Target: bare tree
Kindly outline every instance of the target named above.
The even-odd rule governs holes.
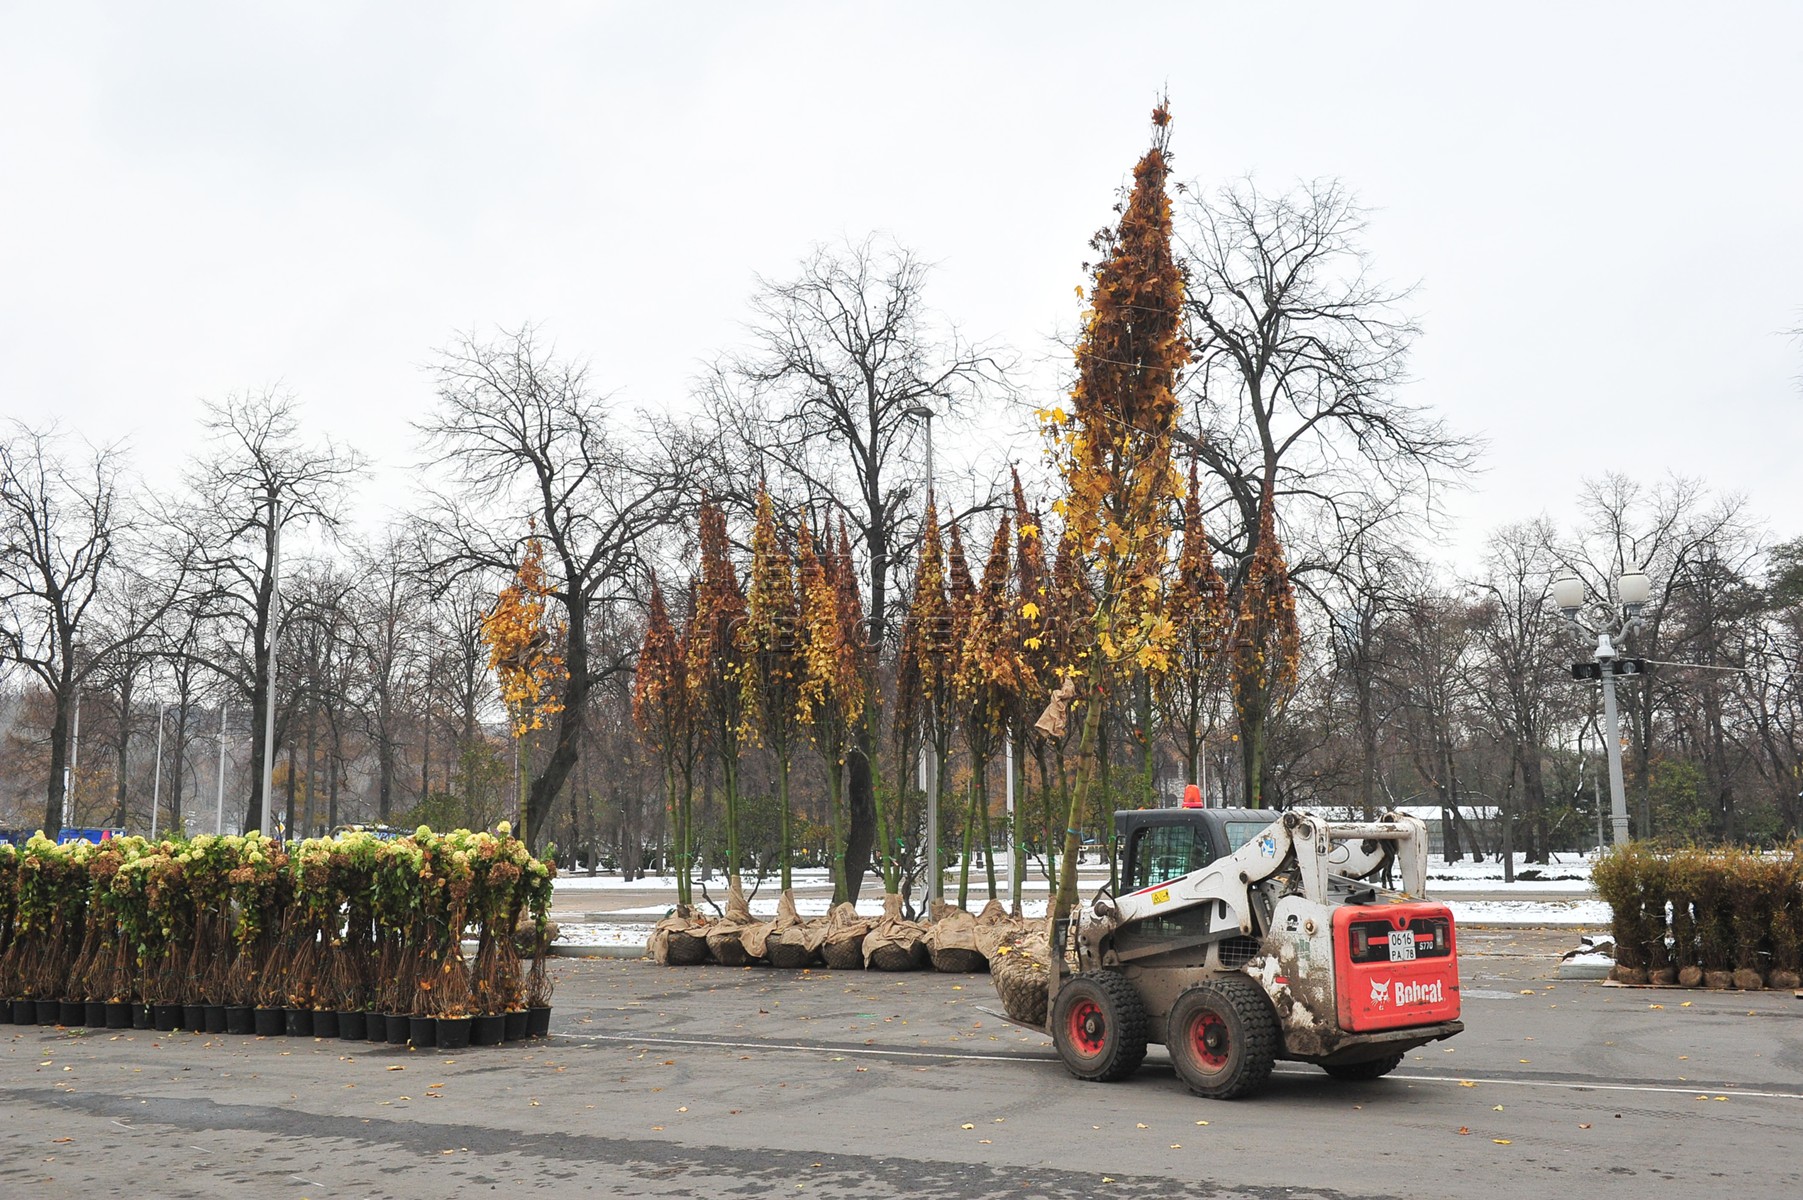
[[[124,490],[122,453],[114,447],[85,447],[79,455],[69,451],[61,434],[13,422],[0,440],[0,660],[20,666],[45,687],[51,700],[50,747],[43,828],[51,833],[61,827],[74,699],[91,675],[123,647],[135,643],[172,600],[172,594],[142,606],[128,619],[102,624],[108,598],[128,569],[130,538],[142,529]]]
[[[1005,393],[1011,361],[993,347],[970,343],[926,305],[927,264],[906,247],[869,237],[859,242],[815,247],[792,280],[760,279],[752,301],[752,349],[716,361],[702,389],[713,421],[715,457],[738,483],[721,490],[748,512],[756,481],[766,477],[772,492],[818,513],[837,511],[852,529],[864,560],[868,620],[878,645],[888,640],[890,591],[897,585],[898,551],[909,545],[922,510],[923,469],[905,458],[919,432],[918,409],[955,423],[984,398]],[[874,780],[877,707],[871,705],[847,761],[849,817],[844,855],[850,896],[855,899],[870,862],[876,831]],[[999,504],[1003,494],[993,485],[983,505]]]
[[[693,451],[670,429],[651,426],[636,437],[621,428],[612,404],[591,392],[585,365],[556,360],[526,327],[488,343],[466,334],[440,353],[435,370],[440,406],[420,427],[435,465],[449,473],[455,488],[439,493],[432,520],[434,541],[458,568],[507,575],[516,568],[527,538],[535,534],[547,542],[546,569],[565,620],[566,679],[551,753],[531,785],[525,818],[527,840],[542,846],[554,802],[578,760],[592,690],[607,671],[625,668],[627,660],[597,660],[590,636],[609,606],[636,603],[635,582],[646,577],[644,562],[651,540],[674,525],[692,502]]]
[[[1191,191],[1179,210],[1179,237],[1189,276],[1187,314],[1194,362],[1183,383],[1197,428],[1196,446],[1203,464],[1224,487],[1241,535],[1220,538],[1244,575],[1256,547],[1261,489],[1269,482],[1286,530],[1318,529],[1323,558],[1302,557],[1290,567],[1299,584],[1334,558],[1330,548],[1348,543],[1375,523],[1399,519],[1401,495],[1431,494],[1431,485],[1471,467],[1477,446],[1401,396],[1409,349],[1419,329],[1401,310],[1409,294],[1375,281],[1361,243],[1367,216],[1340,183],[1310,183],[1283,195],[1267,195],[1248,182],[1206,197]],[[1262,728],[1242,728],[1241,745],[1249,757],[1263,741]],[[1250,704],[1246,720],[1262,722],[1267,704]],[[1287,531],[1282,538],[1294,550],[1299,539]],[[1247,778],[1248,797],[1260,781]]]
[[[312,444],[303,439],[297,399],[285,393],[262,390],[207,403],[202,425],[210,448],[187,471],[189,497],[182,521],[193,534],[197,564],[206,571],[209,612],[218,631],[207,652],[210,665],[247,699],[251,712],[253,765],[265,762],[265,718],[271,698],[268,665],[270,640],[277,635],[276,568],[281,530],[309,524],[331,536],[337,534],[350,485],[364,473],[364,461],[359,452],[326,439]],[[244,829],[262,826],[261,775],[256,775],[246,798]]]

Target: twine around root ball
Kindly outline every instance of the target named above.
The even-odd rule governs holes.
[[[1005,940],[990,961],[990,974],[1008,1017],[1029,1024],[1042,1026],[1046,1023],[1048,975],[1046,956],[1047,947],[1043,935],[1019,934]]]

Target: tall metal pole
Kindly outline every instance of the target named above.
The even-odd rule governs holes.
[[[922,747],[931,763],[926,782],[928,891],[929,900],[938,901],[944,899],[939,856],[939,774],[936,748]],[[907,415],[923,422],[925,442],[925,460],[928,504],[932,506],[934,499],[934,468],[932,427],[933,411],[922,404],[907,409]]]
[[[265,710],[264,718],[263,757],[260,765],[261,809],[261,831],[267,837],[273,826],[273,782],[275,711],[276,705],[276,656],[280,610],[280,553],[283,518],[279,501],[271,498],[270,600],[267,626]]]
[[[155,766],[153,774],[153,800],[151,820],[151,840],[156,840],[160,802],[160,779],[163,761],[164,731],[167,703],[159,706],[159,719]]]
[[[1629,839],[1629,830],[1621,752],[1614,669],[1615,651],[1608,633],[1599,633],[1595,659],[1600,664],[1605,724],[1605,736],[1611,798],[1612,842],[1616,846],[1626,845]]]
[[[223,836],[223,813],[225,789],[226,741],[227,712],[229,705],[222,701],[219,737],[219,750],[217,780],[216,835]]]
[[[78,684],[75,691],[75,709],[69,761],[65,769],[65,792],[63,805],[62,826],[71,827],[74,820],[74,787],[78,779],[78,764],[81,718],[81,692]]]

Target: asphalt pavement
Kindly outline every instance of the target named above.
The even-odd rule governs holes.
[[[999,1006],[986,976],[660,968],[644,961],[560,960],[551,1040],[444,1054],[356,1043],[0,1026],[0,1197],[148,1197],[735,1196],[980,1197],[1477,1197],[1663,1196],[1703,1188],[1740,1198],[1795,1196],[1803,1186],[1803,1002],[1786,993],[1732,994],[1621,989],[1553,977],[1570,930],[1465,930],[1462,943],[1466,1033],[1415,1052],[1393,1076],[1371,1084],[1342,1084],[1311,1068],[1281,1063],[1270,1088],[1255,1100],[1210,1103],[1187,1094],[1158,1049],[1130,1082],[1082,1085],[1063,1072],[1047,1041],[977,1010]]]

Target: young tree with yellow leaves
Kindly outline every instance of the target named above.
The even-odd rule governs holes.
[[[564,706],[559,688],[567,674],[556,644],[564,630],[550,626],[546,611],[549,588],[543,566],[544,547],[537,535],[528,537],[525,552],[511,584],[500,592],[493,607],[483,619],[481,636],[490,649],[488,667],[496,672],[519,759],[519,810],[515,815],[524,823],[531,756],[524,741],[530,732],[544,728],[545,719],[561,712]]]
[[[1046,565],[1039,515],[1028,508],[1017,469],[1011,472],[1016,541],[1013,580],[1008,602],[1013,614],[1012,641],[1022,672],[1020,686],[1012,693],[1007,718],[1013,753],[1017,807],[1012,831],[1011,907],[1018,916],[1021,908],[1027,841],[1021,831],[1030,827],[1026,764],[1030,749],[1038,767],[1043,792],[1047,792],[1046,739],[1034,732],[1034,723],[1051,696],[1047,681],[1056,679],[1048,634],[1050,576]],[[1046,848],[1049,860],[1054,852],[1048,840]],[[1054,869],[1048,860],[1048,880]]]
[[[694,589],[694,611],[686,657],[688,686],[702,732],[720,765],[724,803],[728,879],[736,888],[740,874],[738,785],[743,714],[740,657],[734,633],[746,618],[746,601],[729,556],[725,515],[718,504],[704,497],[699,514],[700,574]]]
[[[1117,227],[1098,236],[1095,246],[1105,255],[1093,273],[1088,309],[1078,347],[1072,414],[1057,410],[1046,414],[1067,489],[1059,504],[1073,548],[1089,565],[1100,590],[1086,639],[1060,668],[1061,675],[1078,681],[1083,722],[1078,744],[1080,760],[1096,749],[1107,691],[1136,671],[1158,670],[1167,665],[1174,631],[1163,609],[1164,571],[1176,483],[1170,448],[1177,412],[1174,389],[1189,350],[1182,331],[1183,277],[1171,247],[1171,206],[1167,193],[1169,112],[1162,104],[1153,111],[1153,145],[1135,167],[1134,182]],[[1076,856],[1092,772],[1080,770],[1069,809],[1054,917],[1063,917],[1076,901]]]
[[[782,545],[769,492],[760,484],[752,543],[752,558],[744,621],[734,630],[742,720],[740,737],[771,749],[776,761],[780,838],[780,880],[783,890],[791,888],[792,827],[789,780],[793,743],[799,727],[812,719],[811,693],[806,684],[806,664],[802,654],[800,613],[790,557]]]
[[[797,557],[804,648],[803,719],[811,721],[812,739],[825,760],[832,832],[831,866],[835,904],[849,899],[844,850],[847,825],[845,778],[847,755],[855,752],[853,735],[865,712],[868,671],[865,662],[861,599],[847,535],[841,524],[837,552],[828,540],[825,554],[818,553],[805,515],[798,528]],[[886,884],[891,874],[888,855],[883,862]]]

